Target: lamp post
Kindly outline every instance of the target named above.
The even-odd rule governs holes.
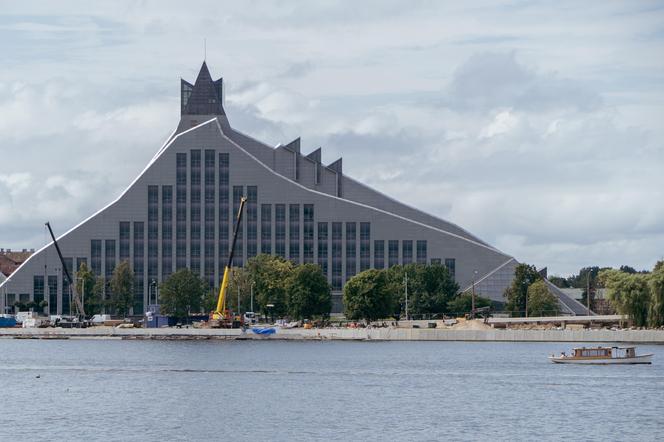
[[[475,317],[476,304],[475,303],[475,284],[478,272],[478,270],[474,270],[473,272],[472,291],[471,302],[472,306],[471,309],[471,319],[474,319]]]
[[[250,306],[251,312],[254,312],[253,306],[253,299],[254,293],[253,295],[253,290],[255,283],[253,280],[250,287]]]
[[[408,309],[408,276],[406,272],[405,274],[404,280],[405,298],[405,310],[406,320],[410,319],[409,318]]]
[[[156,281],[153,277],[150,282],[150,287],[148,295],[148,309],[151,304],[152,306],[152,295],[153,289],[156,293]]]

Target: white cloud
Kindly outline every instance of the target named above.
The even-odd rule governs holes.
[[[661,27],[664,12],[633,3],[590,5],[571,1],[563,6],[534,3],[498,4],[488,1],[469,7],[431,2],[367,2],[350,9],[344,2],[309,3],[296,7],[264,0],[255,7],[209,0],[194,9],[180,3],[116,2],[109,4],[71,2],[34,4],[15,2],[2,7],[0,33],[6,48],[0,68],[0,244],[7,248],[39,247],[43,223],[48,216],[65,230],[113,199],[146,164],[178,121],[178,75],[193,82],[202,57],[202,38],[207,37],[207,61],[215,78],[223,74],[228,89],[226,106],[232,125],[272,145],[302,136],[304,152],[322,146],[326,162],[343,155],[345,171],[401,200],[462,225],[517,258],[567,274],[584,265],[629,264],[639,268],[651,266],[664,250],[663,139],[664,90]]]

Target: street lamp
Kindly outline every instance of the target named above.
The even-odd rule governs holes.
[[[250,291],[250,306],[251,312],[254,312],[253,305],[253,297],[254,295],[253,290],[255,283],[254,281],[251,282]]]
[[[405,310],[406,320],[410,319],[409,318],[408,309],[408,276],[406,272],[405,274],[404,280],[405,298]]]
[[[152,306],[152,297],[153,289],[156,293],[156,285],[157,283],[155,279],[153,277],[150,282],[150,286],[148,296],[148,309],[151,304]],[[155,301],[156,299],[156,294],[155,296]]]
[[[77,282],[80,281],[82,281],[81,300],[82,304],[84,307],[85,310],[85,278],[79,276],[79,277],[76,278]]]
[[[475,303],[475,284],[478,272],[478,270],[474,270],[473,272],[472,291],[472,300],[471,315],[471,319],[474,319],[475,317],[476,304]]]

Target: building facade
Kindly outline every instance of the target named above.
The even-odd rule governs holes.
[[[271,147],[232,128],[223,106],[223,79],[214,81],[204,62],[194,84],[181,80],[181,118],[177,128],[143,171],[118,199],[58,238],[68,268],[75,271],[84,261],[96,275],[109,279],[118,263],[128,260],[136,276],[134,314],[142,314],[157,285],[175,271],[186,267],[199,274],[214,288],[218,286],[228,254],[234,219],[242,195],[248,198],[245,215],[239,233],[234,266],[242,266],[252,257],[262,253],[278,255],[298,263],[314,263],[320,265],[333,289],[334,311],[342,311],[341,294],[344,283],[354,275],[367,269],[412,263],[439,263],[446,266],[463,290],[475,283],[476,292],[502,303],[504,289],[511,283],[517,261],[456,225],[403,204],[344,175],[342,159],[326,165],[321,163],[321,148],[306,155],[302,153],[299,138],[287,144]],[[52,242],[33,255],[0,288],[8,306],[16,300],[48,300],[50,313],[68,313],[71,307],[69,288]]]

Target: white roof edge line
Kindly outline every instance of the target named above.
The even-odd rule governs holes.
[[[391,201],[404,206],[410,209],[421,213],[436,219],[443,222],[447,223],[455,227],[473,237],[477,236],[460,226],[452,222],[443,219],[431,214],[427,213],[422,210],[400,201],[395,198],[388,195],[355,179],[345,174],[342,174],[342,178],[343,177],[352,181],[360,185],[368,188]],[[494,247],[490,246],[492,248],[500,252],[499,250]]]
[[[418,221],[414,220],[374,207],[355,201],[342,198],[315,190],[307,187],[278,173],[266,165],[226,135],[218,122],[216,123],[221,135],[234,145],[249,157],[255,161],[271,173],[282,179],[290,182],[306,191],[334,199],[389,215],[420,226],[457,238],[483,248],[487,249],[505,256],[510,256],[503,252],[486,245],[436,227],[427,225]],[[510,260],[515,258],[510,257]]]
[[[510,257],[510,259],[505,262],[497,267],[493,270],[488,273],[480,279],[474,283],[476,285],[480,283],[491,276],[502,268],[506,265],[512,261],[516,261],[516,259],[512,257]],[[464,289],[460,291],[462,293],[466,291],[471,288],[472,288],[473,283]]]
[[[90,220],[119,201],[127,192],[143,175],[149,168],[178,137],[205,125],[216,119],[216,117],[178,134],[174,137],[171,136],[167,139],[159,150],[156,156],[153,157],[139,174],[119,196],[111,202],[71,228],[56,238],[58,241],[66,236],[70,233]],[[17,272],[35,256],[36,256],[51,245],[54,241],[50,241],[34,253],[19,266],[12,274]],[[10,277],[0,284],[0,288],[9,282]]]

